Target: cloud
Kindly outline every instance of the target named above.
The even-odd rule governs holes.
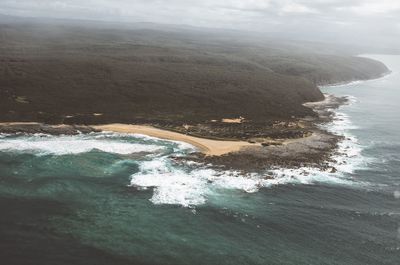
[[[79,0],[20,0],[16,1],[8,0],[2,0],[0,4],[0,10],[4,12],[13,13],[25,13],[33,15],[66,16],[80,16],[84,14],[91,17],[106,15],[108,14],[121,17],[129,17],[133,19],[142,17],[146,15],[148,19],[153,20],[172,19],[177,20],[181,19],[186,20],[189,15],[211,21],[222,19],[210,16],[228,12],[227,10],[235,10],[242,17],[249,16],[248,12],[259,12],[273,16],[291,15],[295,13],[300,14],[319,14],[323,16],[328,16],[345,14],[362,15],[367,15],[391,13],[395,10],[400,8],[400,1],[396,0],[286,0],[204,0],[200,1],[194,0],[87,0],[83,1]]]
[[[380,15],[385,14],[389,15],[395,12],[400,10],[400,1],[396,0],[383,0],[379,1],[366,1],[361,4],[360,5],[351,7],[351,9],[355,14],[364,15],[362,16]]]
[[[29,16],[41,16],[61,18],[71,18],[137,22],[142,21],[162,23],[185,24],[210,27],[265,31],[277,31],[298,32],[308,34],[312,31],[317,35],[322,35],[327,32],[345,35],[356,32],[360,39],[375,35],[380,36],[382,29],[391,34],[385,35],[386,39],[400,38],[400,34],[398,29],[400,14],[400,0],[394,0],[200,0],[65,0],[0,0],[0,13],[12,15]]]
[[[309,7],[305,5],[299,4],[294,2],[290,2],[284,5],[283,6],[281,10],[284,13],[319,13],[319,11],[317,9]]]

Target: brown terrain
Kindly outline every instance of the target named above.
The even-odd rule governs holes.
[[[222,141],[240,141],[251,145],[244,144],[239,153],[206,158],[215,163],[240,167],[250,161],[254,164],[281,163],[282,159],[289,163],[301,164],[311,160],[316,163],[325,157],[322,153],[328,153],[336,144],[337,138],[315,128],[314,123],[319,114],[303,103],[321,101],[324,97],[317,85],[347,82],[354,80],[376,78],[389,71],[381,62],[355,56],[350,52],[324,44],[315,44],[263,38],[256,34],[224,33],[202,29],[144,24],[119,25],[107,23],[59,21],[20,20],[3,16],[0,20],[0,119],[2,132],[23,132],[70,133],[96,131],[91,125],[100,125],[117,123],[143,125],[196,137]],[[4,122],[38,122],[44,124],[8,124]],[[291,139],[304,139],[301,143]],[[293,153],[306,155],[297,155],[291,159]]]

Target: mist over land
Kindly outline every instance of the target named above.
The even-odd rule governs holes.
[[[303,103],[322,99],[322,95],[316,86],[378,77],[388,71],[380,62],[355,56],[362,53],[385,52],[398,52],[400,6],[397,1],[388,0],[380,1],[339,0],[321,1],[298,0],[212,1],[128,1],[124,0],[114,1],[46,1],[23,0],[19,1],[5,1],[0,4],[0,28],[2,61],[0,81],[2,86],[1,117],[2,121],[29,120],[53,123],[151,122],[193,123],[242,116],[250,120],[286,120],[293,117],[302,117],[314,114]],[[93,118],[93,113],[102,113]]]
[[[188,0],[93,0],[86,1],[72,0],[61,0],[57,1],[47,0],[3,0],[0,5],[0,13],[6,15],[24,17],[70,19],[133,23],[138,22],[146,22],[179,25],[184,25],[214,29],[250,31],[257,32],[263,35],[267,34],[288,39],[354,44],[371,48],[390,49],[398,49],[400,37],[400,27],[398,18],[400,14],[400,3],[396,0],[256,0],[243,1],[233,0],[206,0],[202,1]]]

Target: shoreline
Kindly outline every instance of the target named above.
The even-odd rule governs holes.
[[[246,154],[253,152],[257,154],[268,152],[279,158],[283,162],[285,156],[288,156],[287,150],[291,150],[295,151],[294,155],[305,150],[314,144],[314,140],[318,144],[314,139],[319,139],[326,134],[320,130],[315,130],[308,136],[300,138],[288,139],[269,139],[269,144],[258,142],[234,140],[218,140],[193,136],[181,133],[158,128],[148,125],[120,124],[120,123],[97,125],[82,126],[61,124],[57,125],[49,125],[36,122],[0,122],[0,133],[28,133],[33,134],[38,133],[42,133],[54,135],[74,135],[82,133],[101,132],[110,132],[136,134],[140,134],[167,140],[184,142],[195,146],[199,151],[201,159],[214,160],[212,157],[224,157],[228,159],[232,156]],[[264,164],[270,162],[264,160]],[[330,145],[329,149],[334,147]],[[329,135],[330,141],[332,136]],[[292,149],[295,145],[296,149]]]
[[[163,129],[159,129],[149,125],[120,124],[120,123],[97,125],[82,126],[61,124],[57,125],[51,125],[35,122],[0,122],[0,132],[7,133],[46,133],[56,135],[67,134],[67,135],[83,133],[98,132],[113,132],[120,133],[141,134],[162,139],[168,140],[185,142],[194,146],[202,153],[206,156],[220,156],[239,151],[243,148],[261,146],[261,143],[252,143],[245,141],[217,140],[197,137],[181,133],[171,131]]]
[[[12,134],[17,133],[41,133],[55,135],[70,135],[95,132],[107,132],[141,134],[162,139],[183,142],[193,145],[200,151],[196,155],[188,155],[188,159],[209,162],[216,166],[247,171],[255,170],[273,166],[290,167],[314,166],[322,169],[331,168],[327,166],[339,143],[343,140],[341,136],[320,128],[318,124],[332,122],[334,110],[349,101],[344,97],[339,97],[332,94],[324,94],[324,99],[317,102],[307,102],[302,104],[317,113],[317,117],[308,117],[299,118],[297,125],[301,124],[301,128],[309,132],[302,136],[287,137],[283,134],[272,138],[265,136],[258,139],[253,137],[234,140],[227,138],[218,139],[191,135],[184,131],[176,131],[154,127],[150,124],[133,124],[111,123],[96,125],[72,125],[62,124],[50,125],[37,122],[0,122],[0,133]],[[386,77],[392,73],[391,69],[379,78],[358,81],[358,82],[374,80]],[[323,87],[337,86],[337,84],[318,86]],[[262,132],[266,128],[259,127],[258,131]],[[225,126],[231,126],[230,122]],[[351,84],[354,80],[346,83]],[[285,128],[280,129],[283,133]]]
[[[124,124],[114,123],[116,124],[95,125],[91,127],[97,130],[104,131],[108,131],[120,133],[124,133],[143,134],[149,136],[167,140],[178,141],[184,142],[192,145],[198,148],[201,152],[207,156],[218,156],[240,151],[243,147],[260,146],[262,145],[255,143],[251,143],[244,141],[232,141],[216,140],[192,136],[185,134],[180,133],[156,128],[152,126],[146,125],[136,125]]]
[[[357,84],[363,82],[375,81],[390,76],[393,72],[390,68],[388,71],[384,73],[377,77],[372,78],[355,80],[349,81],[340,82],[336,83],[319,85],[318,86],[319,89],[323,88],[336,87],[344,86],[348,85]],[[370,58],[368,57],[363,57],[366,58]]]
[[[312,133],[306,137],[287,139],[268,139],[269,143],[263,142],[220,140],[202,138],[157,128],[147,125],[111,124],[85,126],[63,125],[49,125],[33,122],[12,122],[0,123],[0,132],[11,134],[25,133],[32,134],[40,133],[56,135],[75,135],[83,133],[102,132],[112,132],[121,133],[140,134],[168,140],[185,142],[198,148],[199,152],[175,159],[181,159],[209,163],[216,167],[243,171],[248,172],[262,171],[266,168],[275,166],[288,167],[300,167],[306,165],[311,165],[321,168],[327,168],[325,161],[329,160],[329,155],[336,146],[339,138],[331,133],[319,129],[315,126],[311,127],[315,121],[304,121]]]
[[[74,135],[82,133],[101,132],[107,132],[141,134],[162,139],[185,142],[198,148],[199,154],[189,155],[184,159],[210,163],[217,167],[239,170],[247,172],[264,170],[265,168],[277,166],[298,168],[304,166],[311,166],[323,169],[333,170],[328,165],[330,156],[337,146],[340,137],[329,132],[318,128],[317,123],[328,122],[332,119],[331,110],[336,108],[345,103],[345,99],[331,95],[326,95],[323,101],[305,103],[305,105],[318,113],[318,117],[303,118],[298,121],[311,133],[305,137],[289,138],[264,139],[264,142],[255,142],[250,140],[219,140],[189,135],[184,133],[161,129],[148,125],[123,124],[119,123],[96,125],[69,125],[63,124],[51,125],[35,122],[0,122],[0,132],[7,133],[42,133],[56,135]]]

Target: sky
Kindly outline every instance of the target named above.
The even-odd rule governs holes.
[[[396,46],[400,44],[400,0],[197,0],[58,0],[0,0],[0,14],[35,17],[69,18],[132,22],[149,22],[187,25],[214,28],[222,28],[268,32],[284,33],[288,35],[305,39],[342,40],[348,42],[370,43],[374,45],[389,46]]]

